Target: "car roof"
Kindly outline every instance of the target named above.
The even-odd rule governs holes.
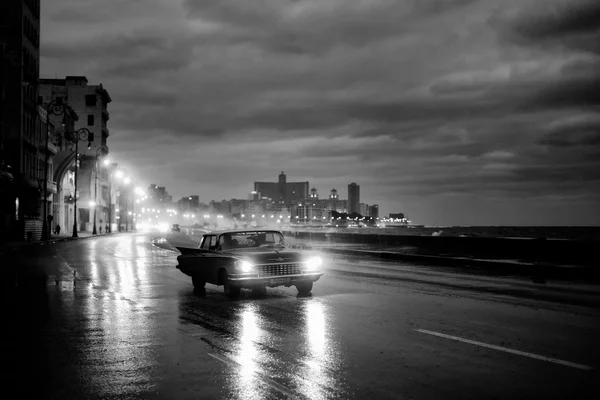
[[[220,235],[230,233],[256,233],[273,232],[280,233],[281,235],[281,231],[272,229],[229,229],[231,230],[226,230],[212,231],[204,233],[203,236],[210,235]]]

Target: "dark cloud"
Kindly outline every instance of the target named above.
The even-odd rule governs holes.
[[[155,72],[176,70],[186,67],[191,62],[192,42],[182,34],[163,35],[159,32],[154,32],[145,30],[128,34],[105,35],[88,40],[69,42],[57,42],[46,44],[44,48],[43,57],[50,59],[67,59],[95,63],[98,73],[116,76],[131,77]]]
[[[178,105],[180,98],[176,92],[172,91],[157,90],[157,88],[145,86],[132,87],[123,93],[117,92],[118,94],[113,97],[113,101],[133,104],[134,107],[147,106],[163,107],[168,108]]]
[[[554,126],[537,142],[543,146],[559,147],[590,146],[595,147],[596,155],[600,148],[600,116],[596,117],[582,118],[564,122]]]
[[[557,5],[550,4],[543,2],[537,2],[527,13],[516,19],[513,23],[513,30],[522,37],[531,40],[552,39],[590,32],[594,32],[600,30],[600,3],[594,0],[578,0],[574,1],[570,0]]]
[[[536,45],[555,46],[561,45],[574,49],[598,53],[600,49],[600,3],[595,0],[580,0],[570,1],[565,0],[558,2],[545,2],[541,1],[535,2],[516,15],[506,16],[496,14],[491,23],[500,29],[506,39],[523,45],[532,44]]]
[[[307,180],[323,194],[336,186],[344,197],[347,183],[359,182],[365,203],[380,203],[382,213],[404,211],[417,223],[461,223],[493,220],[502,223],[536,214],[537,221],[554,220],[573,204],[584,204],[577,221],[590,222],[589,205],[600,198],[593,187],[598,187],[598,93],[600,64],[593,20],[573,11],[583,3],[591,16],[598,7],[582,2],[516,0],[510,1],[378,0],[354,2],[343,0],[301,1],[267,0],[144,0],[111,2],[58,0],[44,3],[42,58],[42,76],[86,75],[91,84],[102,82],[112,96],[109,145],[113,156],[143,178],[166,186],[175,197],[197,193],[209,199],[245,197],[253,181],[274,180],[283,169],[294,182]]]
[[[556,80],[549,82],[536,93],[533,97],[531,106],[535,108],[540,107],[546,108],[571,107],[583,107],[596,106],[600,105],[600,91],[595,88],[600,87],[600,69],[587,76],[577,77],[572,78],[566,77],[557,77]],[[597,64],[600,68],[600,63]]]
[[[363,47],[373,42],[400,35],[409,34],[407,27],[414,20],[462,9],[476,0],[410,0],[400,1],[374,0],[368,3],[358,2],[354,3],[338,0],[318,2],[302,0],[275,1],[263,0],[248,0],[241,3],[234,0],[186,0],[184,4],[190,18],[219,23],[234,31],[227,35],[229,41],[251,43],[273,53],[306,54],[322,54],[337,46]]]

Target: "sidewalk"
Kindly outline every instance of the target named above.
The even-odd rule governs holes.
[[[98,234],[94,235],[90,232],[78,232],[78,237],[72,237],[72,233],[66,233],[57,235],[53,234],[49,240],[43,241],[39,240],[35,240],[30,242],[24,241],[10,241],[0,244],[0,256],[16,251],[32,246],[48,244],[51,244],[62,241],[68,241],[84,239],[92,237],[97,237],[115,234],[125,232],[115,232]],[[127,232],[133,232],[132,230]]]

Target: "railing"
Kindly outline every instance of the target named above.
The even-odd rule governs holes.
[[[48,151],[56,155],[58,152],[58,146],[51,142],[49,142],[47,147]],[[40,143],[38,147],[41,151],[44,151],[45,147],[45,143]]]

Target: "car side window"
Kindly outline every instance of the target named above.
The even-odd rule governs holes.
[[[204,236],[202,243],[200,247],[201,250],[209,250],[210,237],[206,236]]]
[[[209,250],[215,250],[216,248],[217,241],[217,237],[215,236],[210,236]]]

